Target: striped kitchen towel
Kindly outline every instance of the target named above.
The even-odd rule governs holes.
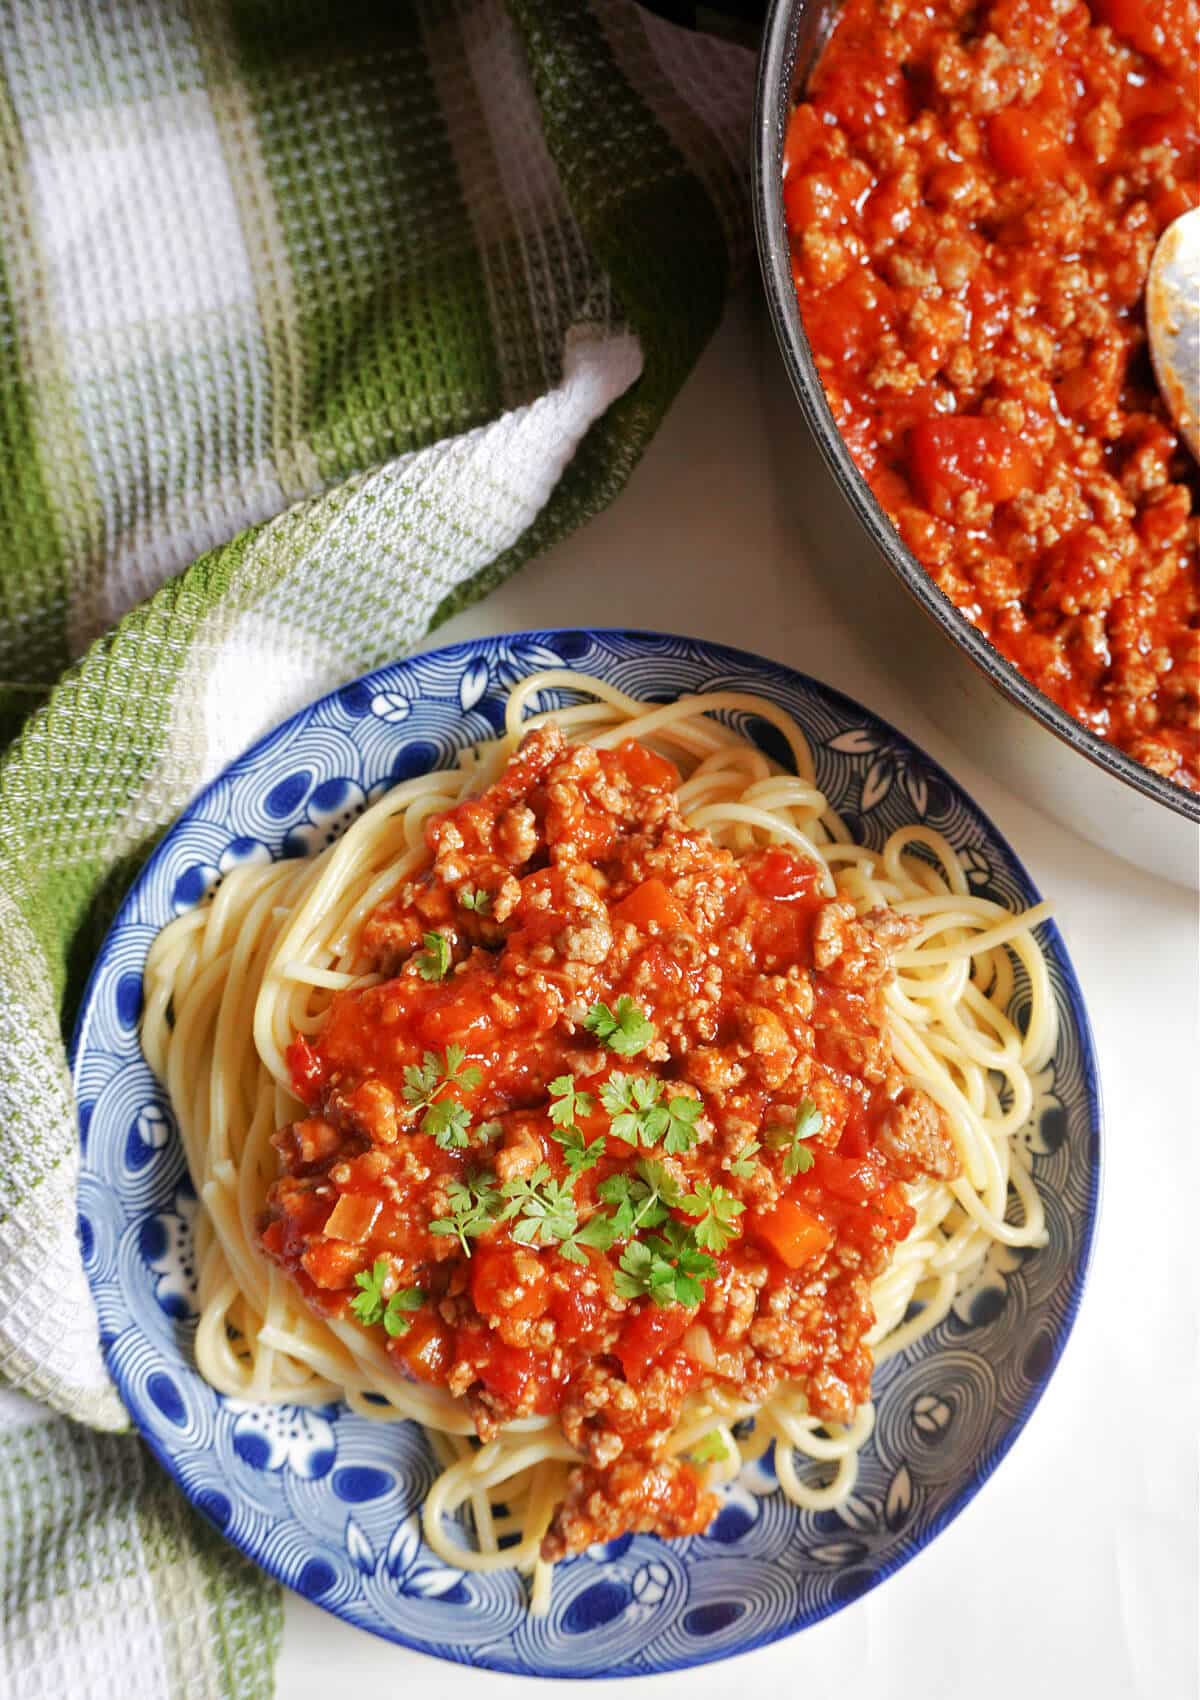
[[[680,29],[620,0],[27,0],[0,8],[0,1065],[0,1686],[4,1700],[267,1696],[281,1623],[277,1591],[193,1516],[135,1439],[106,1373],[74,1224],[78,1137],[63,1038],[91,956],[133,871],[197,785],[258,733],[306,699],[391,656],[601,508],[618,492],[713,328],[750,243],[745,182],[752,59],[741,47]]]

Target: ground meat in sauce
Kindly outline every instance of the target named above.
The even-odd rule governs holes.
[[[388,977],[334,997],[318,1040],[296,1039],[289,1052],[295,1087],[309,1114],[274,1136],[281,1163],[260,1227],[261,1242],[319,1313],[342,1316],[360,1291],[354,1278],[386,1260],[385,1296],[414,1287],[421,1302],[386,1346],[401,1373],[464,1397],[483,1440],[517,1417],[554,1412],[580,1457],[542,1548],[551,1559],[632,1529],[680,1535],[706,1528],[717,1507],[696,1466],[664,1454],[688,1394],[718,1384],[759,1401],[783,1378],[800,1382],[818,1416],[846,1421],[870,1389],[870,1285],[914,1221],[901,1182],[955,1173],[956,1159],[939,1109],[894,1068],[884,1033],[883,994],[892,953],[909,936],[911,924],[885,910],[862,916],[822,895],[819,868],[782,847],[735,858],[678,816],[673,766],[632,741],[602,753],[566,744],[553,726],[530,732],[493,788],[427,824],[431,867],[376,910],[364,929],[364,963]],[[605,1208],[596,1189],[632,1169],[639,1155],[656,1157],[684,1195],[703,1182],[722,1185],[744,1207],[696,1306],[621,1296],[614,1281],[623,1244],[570,1261],[553,1244],[518,1244],[510,1222],[491,1221],[467,1244],[434,1228],[453,1216],[454,1185],[486,1165],[497,1188],[545,1173],[572,1186],[580,1225]],[[614,1072],[658,1077],[669,1094],[700,1103],[690,1149],[639,1151],[613,1135],[598,1090]],[[454,1045],[478,1074],[442,1094],[466,1113],[471,1144],[446,1149],[419,1126],[424,1110],[406,1097],[407,1070]],[[550,1118],[549,1084],[570,1077],[593,1101],[576,1123],[602,1153],[572,1181]],[[584,1023],[595,1003],[616,1004],[630,996],[654,1028],[638,1055],[617,1056]],[[766,1133],[793,1125],[801,1108],[820,1111],[806,1170],[789,1176]],[[423,935],[434,930],[448,942],[452,964],[444,979],[422,974]]]
[[[1167,223],[1200,200],[1200,129],[1197,114],[1200,9],[1194,0],[999,1],[978,8],[967,0],[848,0],[787,131],[784,192],[798,302],[830,404],[847,445],[900,534],[940,588],[1035,685],[1091,728],[1158,773],[1200,790],[1200,478],[1159,397],[1147,351],[1143,299],[1152,248]]]

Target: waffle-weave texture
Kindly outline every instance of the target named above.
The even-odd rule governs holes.
[[[618,493],[709,335],[750,244],[745,183],[752,61],[741,47],[676,28],[622,0],[443,0],[382,6],[368,0],[29,0],[0,10],[0,1061],[0,1691],[16,1699],[268,1695],[281,1620],[276,1590],[193,1516],[139,1445],[105,1370],[75,1227],[79,1139],[64,1039],[90,958],[135,868],[195,788],[256,735],[305,700],[410,647],[435,624],[598,511]]]

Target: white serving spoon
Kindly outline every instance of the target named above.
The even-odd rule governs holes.
[[[1146,311],[1151,356],[1160,392],[1176,426],[1196,458],[1200,462],[1200,207],[1178,216],[1165,230],[1157,243],[1147,280]]]

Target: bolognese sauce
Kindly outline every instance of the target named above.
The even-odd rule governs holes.
[[[288,1060],[306,1116],[275,1134],[281,1164],[259,1227],[261,1243],[317,1312],[372,1326],[401,1373],[464,1397],[483,1440],[515,1418],[553,1414],[580,1457],[542,1547],[549,1560],[631,1529],[678,1536],[706,1528],[717,1508],[700,1472],[666,1447],[689,1393],[718,1386],[758,1403],[783,1379],[798,1383],[817,1417],[845,1423],[869,1393],[871,1285],[914,1222],[904,1182],[957,1173],[955,1149],[940,1109],[896,1069],[885,1030],[884,991],[912,924],[886,908],[865,915],[826,894],[823,866],[778,846],[736,856],[680,817],[673,764],[631,739],[608,751],[570,744],[549,724],[529,732],[494,785],[426,823],[430,865],[366,920],[362,955],[376,982],[335,992],[319,1037],[295,1039]]]
[[[1200,200],[1197,100],[1200,10],[1194,0],[1002,0],[979,6],[967,0],[847,0],[786,135],[783,191],[799,308],[836,421],[853,457],[906,544],[952,601],[1038,688],[1101,736],[1184,787],[1200,790],[1200,568],[1197,556],[1197,469],[1173,428],[1155,385],[1146,343],[1144,293],[1153,247],[1167,224]]]

